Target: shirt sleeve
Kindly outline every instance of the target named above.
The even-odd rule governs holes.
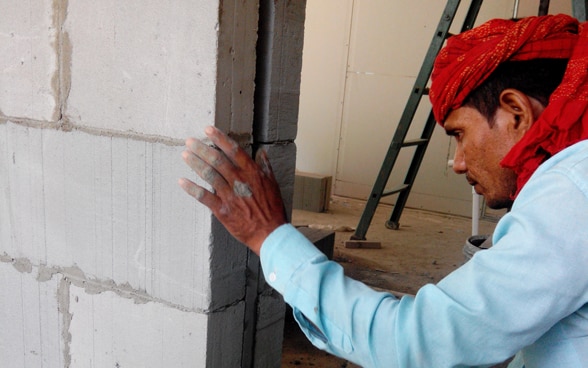
[[[495,244],[491,249],[479,252],[468,262],[435,285],[426,285],[413,297],[408,295],[399,300],[389,293],[379,292],[344,276],[342,266],[330,261],[291,225],[283,225],[267,238],[261,249],[262,266],[267,280],[293,308],[296,320],[312,343],[322,349],[366,367],[439,367],[488,366],[503,361],[537,340],[559,321],[580,308],[588,299],[588,253],[585,249],[588,232],[584,219],[587,210],[586,189],[577,186],[583,182],[570,180],[570,176],[555,172],[529,183],[519,197],[516,207],[500,221],[493,236]]]

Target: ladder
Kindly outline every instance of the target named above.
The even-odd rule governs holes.
[[[395,230],[399,228],[399,220],[406,203],[429,142],[436,124],[433,114],[430,112],[419,139],[411,140],[405,140],[406,136],[423,95],[428,94],[427,84],[433,68],[434,61],[446,38],[450,36],[448,31],[459,7],[460,0],[449,0],[446,5],[412,90],[373,187],[357,227],[350,240],[363,241],[378,205],[382,197],[398,194],[391,216],[385,224],[387,228]],[[397,158],[402,148],[416,146],[411,162],[402,185],[385,192],[385,188]],[[483,0],[472,0],[469,7],[462,27],[461,32],[472,28],[481,6]],[[573,15],[581,21],[586,21],[588,10],[588,0],[572,0]],[[540,0],[538,15],[548,14],[549,0]],[[515,17],[518,7],[518,1],[514,5],[515,12],[512,17]],[[351,247],[361,247],[357,243],[349,242]]]
[[[350,239],[355,240],[366,240],[365,236],[376,209],[382,197],[399,194],[391,215],[385,226],[390,229],[399,229],[399,219],[406,203],[417,173],[436,124],[432,111],[429,115],[419,139],[411,140],[405,140],[406,136],[423,95],[428,94],[427,84],[433,68],[433,63],[445,40],[449,35],[448,31],[458,10],[460,0],[448,0],[420,70],[415,81],[413,88],[387,152],[380,170],[357,227]],[[406,147],[416,147],[403,184],[385,193],[384,190],[401,149]],[[472,28],[483,0],[471,0],[461,32]]]

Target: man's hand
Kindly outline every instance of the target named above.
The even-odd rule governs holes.
[[[281,225],[287,222],[279,188],[274,176],[267,157],[264,151],[258,150],[255,163],[238,144],[222,132],[214,127],[206,127],[205,133],[215,147],[210,146],[199,140],[191,138],[186,141],[186,149],[182,155],[185,162],[206,182],[215,190],[211,192],[185,178],[179,180],[180,186],[190,195],[209,208],[218,219],[235,238],[245,244],[255,253],[259,254],[262,243],[271,232]]]

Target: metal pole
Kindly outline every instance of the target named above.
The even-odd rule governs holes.
[[[519,1],[520,0],[515,0],[513,9],[513,13],[512,18],[515,19],[518,17]]]
[[[479,233],[480,211],[480,195],[477,194],[473,188],[472,189],[472,236],[480,234]]]

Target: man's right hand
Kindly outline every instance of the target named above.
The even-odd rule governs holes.
[[[279,187],[273,173],[265,151],[259,150],[256,156],[257,163],[233,140],[216,128],[210,126],[205,129],[205,134],[216,147],[212,147],[201,141],[193,138],[186,139],[186,149],[182,155],[185,162],[206,182],[212,186],[212,192],[185,178],[180,179],[179,184],[187,193],[209,208],[218,219],[235,238],[245,244],[258,255],[263,242],[269,234],[278,227],[287,222]]]

